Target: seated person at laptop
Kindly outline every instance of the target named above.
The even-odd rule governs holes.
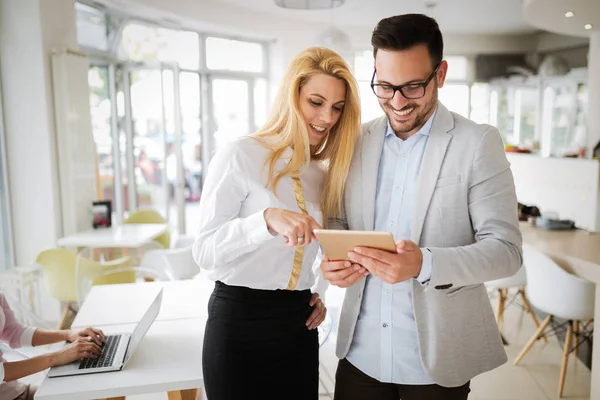
[[[0,291],[0,343],[6,343],[12,348],[18,348],[22,346],[39,346],[64,341],[72,343],[59,351],[15,362],[6,362],[0,353],[0,400],[30,400],[34,398],[35,389],[16,380],[54,366],[64,365],[83,358],[97,358],[102,352],[101,347],[106,339],[104,334],[101,330],[90,328],[79,330],[43,330],[21,325],[15,318],[4,295]]]

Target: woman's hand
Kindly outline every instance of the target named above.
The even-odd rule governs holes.
[[[264,213],[264,217],[268,228],[285,237],[287,240],[287,246],[305,246],[311,243],[312,240],[317,240],[313,232],[314,229],[321,229],[321,227],[312,217],[302,214],[286,210],[275,208],[267,208]]]
[[[84,329],[78,330],[69,330],[68,337],[67,341],[71,342],[75,342],[79,339],[83,339],[83,340],[91,342],[95,342],[98,346],[102,346],[106,342],[106,338],[104,333],[99,329],[89,327]]]
[[[313,307],[313,311],[310,316],[306,323],[307,328],[310,330],[317,328],[324,320],[327,312],[327,309],[322,301],[319,297],[319,293],[313,293],[309,305]]]
[[[68,364],[74,361],[89,358],[97,358],[101,355],[102,351],[101,347],[93,341],[92,341],[87,338],[82,338],[80,337],[60,351],[53,353],[51,359],[51,366],[58,366]]]

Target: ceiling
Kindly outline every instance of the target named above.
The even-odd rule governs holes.
[[[228,3],[266,13],[274,17],[307,22],[329,23],[333,20],[337,25],[346,26],[374,27],[382,18],[405,13],[424,13],[436,18],[443,32],[453,34],[486,34],[529,33],[537,30],[524,21],[522,9],[523,5],[523,0],[346,0],[344,5],[333,10],[311,10],[307,11],[283,9],[275,5],[273,0],[213,0],[224,3]]]
[[[279,8],[272,0],[187,0],[189,7],[182,17],[190,19],[206,20],[211,18],[205,12],[208,5],[212,3],[219,10],[226,6],[230,12],[238,12],[250,11],[255,15],[259,14],[264,17],[276,19],[280,22],[290,21],[306,24],[333,24],[346,28],[358,27],[372,29],[380,19],[394,15],[413,12],[425,13],[437,19],[444,34],[522,34],[535,32],[539,30],[526,22],[523,16],[523,0],[347,0],[343,6],[332,10],[292,10]],[[157,5],[155,0],[99,0],[103,2]],[[163,0],[159,7],[164,11],[168,11],[172,2]],[[202,3],[204,12],[195,15],[194,10],[199,10],[198,3]],[[181,14],[180,8],[176,13]]]
[[[526,0],[524,6],[524,16],[528,22],[540,29],[562,34],[574,36],[589,36],[593,33],[600,33],[600,0]],[[564,13],[571,11],[575,15],[567,19]],[[587,24],[591,24],[593,29],[587,30],[583,27]]]

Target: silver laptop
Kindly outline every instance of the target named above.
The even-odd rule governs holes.
[[[123,369],[139,344],[156,318],[160,310],[162,298],[162,287],[159,292],[132,333],[112,334],[106,336],[106,342],[103,347],[101,355],[96,359],[88,358],[65,365],[51,368],[47,377],[57,377],[115,371]]]

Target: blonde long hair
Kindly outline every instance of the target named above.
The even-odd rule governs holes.
[[[307,166],[311,159],[322,161],[326,171],[326,175],[321,203],[324,226],[329,218],[340,217],[345,186],[355,146],[360,130],[360,107],[358,86],[346,62],[334,51],[320,47],[313,47],[300,52],[291,63],[287,70],[274,102],[270,115],[263,127],[252,135],[270,148],[273,152],[267,160],[269,167],[269,178],[267,187],[275,192],[278,183],[282,178],[303,167]],[[345,103],[340,117],[325,139],[311,149],[309,142],[308,130],[300,109],[299,92],[309,78],[318,74],[325,74],[339,79],[345,83],[346,90]],[[279,172],[275,172],[275,165],[289,146],[293,149],[293,154],[288,165]]]

